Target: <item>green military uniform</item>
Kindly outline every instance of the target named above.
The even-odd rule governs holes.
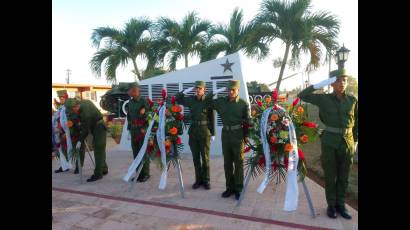
[[[325,185],[326,199],[329,206],[344,206],[350,171],[353,162],[354,148],[354,142],[357,142],[358,136],[358,100],[353,96],[345,94],[342,99],[338,98],[335,93],[327,94],[314,94],[315,89],[311,86],[300,92],[298,96],[304,101],[313,104],[319,107],[319,114],[320,120],[327,126],[321,136],[322,153],[321,157],[321,161],[325,176]],[[336,76],[345,76],[345,70],[333,72]]]
[[[229,97],[222,97],[215,100],[209,100],[211,107],[217,111],[221,117],[223,123],[222,136],[222,148],[224,159],[224,167],[226,182],[226,189],[232,193],[239,194],[243,188],[243,181],[244,175],[243,171],[244,149],[244,139],[248,137],[248,130],[247,125],[250,124],[249,107],[248,103],[238,96],[232,101],[230,101]],[[234,88],[239,88],[239,81],[229,81],[229,89]],[[213,96],[211,95],[207,95],[207,100]]]
[[[188,132],[189,136],[189,145],[192,153],[195,170],[195,184],[209,184],[210,179],[209,164],[210,138],[215,135],[214,126],[214,116],[213,111],[205,101],[205,95],[198,99],[197,95],[191,96],[186,96],[186,98],[182,92],[175,94],[177,102],[181,104],[190,108],[191,125]],[[205,81],[196,81],[195,87],[205,88]],[[201,162],[201,157],[202,159],[202,165]]]
[[[127,128],[130,133],[131,137],[131,145],[134,159],[138,154],[143,144],[144,139],[147,127],[148,127],[147,115],[150,108],[147,100],[139,96],[140,97],[130,99],[128,105],[127,118],[128,126]],[[149,177],[150,173],[150,160],[146,160],[143,165],[139,178]],[[138,87],[138,83],[129,83],[127,89],[134,87]],[[143,107],[146,111],[141,115],[140,112]]]
[[[79,101],[76,99],[68,99],[65,105],[68,112],[72,113],[72,107],[77,104],[81,105],[80,106],[79,113],[78,115],[80,120],[80,130],[79,141],[81,141],[81,146],[80,153],[83,152],[80,155],[81,164],[83,165],[84,159],[84,142],[89,133],[91,133],[93,137],[93,144],[95,163],[94,176],[98,178],[108,173],[108,167],[106,163],[106,127],[103,121],[103,117],[101,113],[97,108],[91,100],[85,100]]]

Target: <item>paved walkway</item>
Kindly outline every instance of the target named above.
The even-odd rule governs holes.
[[[80,184],[79,176],[72,174],[72,171],[52,175],[53,190],[52,195],[53,229],[112,229],[116,230],[127,229],[357,229],[358,214],[353,208],[347,207],[353,215],[353,219],[349,221],[339,217],[335,220],[327,218],[324,189],[306,177],[306,182],[311,194],[317,217],[312,219],[301,184],[299,186],[300,195],[298,211],[290,212],[282,211],[284,198],[285,183],[278,186],[270,184],[263,194],[256,193],[256,189],[262,179],[262,176],[250,182],[245,197],[240,207],[236,207],[236,202],[233,197],[227,198],[221,198],[220,194],[225,190],[225,181],[223,169],[223,158],[219,156],[211,156],[210,162],[211,172],[211,190],[205,190],[201,188],[194,190],[190,187],[194,181],[194,170],[191,156],[187,154],[183,156],[182,164],[186,198],[181,198],[179,192],[175,169],[171,167],[168,173],[168,184],[166,189],[162,191],[158,189],[160,171],[156,164],[151,162],[151,178],[145,183],[137,183],[132,191],[128,190],[129,186],[121,179],[127,170],[132,160],[131,152],[117,151],[110,137],[108,143],[107,161],[109,168],[109,174],[97,182]],[[84,167],[84,181],[93,173],[92,164],[87,155]],[[59,167],[54,159],[52,163],[53,170]]]

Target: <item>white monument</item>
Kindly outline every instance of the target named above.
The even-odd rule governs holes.
[[[194,86],[195,81],[200,80],[205,81],[207,93],[227,86],[229,80],[240,80],[240,89],[239,96],[249,103],[249,99],[246,84],[246,79],[243,75],[243,72],[241,64],[241,59],[244,59],[237,52],[220,58],[201,63],[197,65],[176,71],[160,75],[155,77],[140,81],[141,96],[150,98],[154,101],[161,98],[161,92],[162,88],[166,89],[169,96],[175,95],[177,92]],[[215,125],[215,140],[211,144],[210,154],[215,155],[221,155],[222,151],[221,138],[222,122],[218,114],[216,112]],[[127,125],[125,122],[123,129],[119,150],[131,151],[131,144],[127,137],[128,137]],[[181,137],[184,144],[184,148],[183,153],[191,153],[188,142],[188,129],[186,129]],[[224,96],[229,92],[225,91],[216,95],[219,97]],[[184,110],[184,115],[189,114],[189,108],[185,107]],[[195,91],[191,91],[188,95],[194,95]]]

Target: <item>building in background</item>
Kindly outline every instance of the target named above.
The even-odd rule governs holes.
[[[54,101],[57,97],[57,93],[55,93],[59,90],[67,90],[69,98],[73,98],[76,97],[80,99],[87,99],[92,101],[102,113],[108,113],[100,107],[100,102],[102,94],[103,95],[112,88],[112,86],[102,85],[79,84],[69,84],[57,83],[53,83],[52,86],[52,101],[51,101],[53,108]]]

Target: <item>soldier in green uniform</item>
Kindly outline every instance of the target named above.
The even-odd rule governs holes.
[[[93,137],[93,144],[95,163],[95,167],[93,175],[86,182],[92,182],[97,180],[102,179],[103,175],[108,174],[108,167],[106,161],[106,133],[107,129],[103,121],[103,117],[101,113],[97,108],[92,101],[86,100],[68,99],[65,104],[67,112],[77,114],[80,120],[80,133],[76,148],[81,150],[84,144],[84,142],[89,133],[91,133]],[[80,156],[81,167],[84,161],[84,151]]]
[[[143,144],[144,139],[146,131],[148,124],[147,115],[150,108],[147,100],[140,96],[140,91],[139,86],[137,82],[133,82],[128,84],[128,94],[131,98],[128,104],[127,118],[128,126],[127,128],[129,132],[131,140],[131,145],[134,159],[136,158]],[[143,167],[137,179],[138,182],[144,182],[148,180],[150,176],[150,159],[144,161]],[[134,181],[134,178],[131,179]]]
[[[248,103],[239,97],[240,82],[237,80],[231,80],[229,83],[229,94],[227,97],[223,97],[213,100],[212,95],[208,94],[206,99],[210,106],[218,112],[221,117],[223,123],[222,136],[222,148],[224,160],[224,167],[226,182],[226,191],[222,192],[222,197],[226,198],[234,194],[237,201],[243,188],[243,181],[244,175],[243,171],[244,149],[244,145],[248,138],[248,128],[250,124],[249,107]],[[215,93],[221,90],[225,90],[225,87],[216,91]]]
[[[191,121],[191,125],[188,132],[189,136],[189,145],[192,153],[195,170],[195,182],[192,186],[193,189],[196,189],[203,185],[205,189],[210,190],[209,154],[210,146],[210,140],[214,138],[214,116],[213,111],[205,101],[205,81],[196,81],[195,84],[196,92],[196,96],[183,96],[194,89],[191,87],[175,95],[177,102],[190,108]],[[200,163],[202,158],[202,164]]]
[[[336,212],[339,212],[341,216],[347,219],[351,219],[351,216],[345,207],[345,196],[348,185],[348,180],[355,150],[358,137],[358,100],[353,96],[345,94],[347,83],[347,77],[345,69],[332,71],[329,79],[323,81],[317,84],[310,86],[299,93],[299,97],[306,102],[313,104],[319,107],[319,114],[320,120],[327,126],[321,136],[321,145],[322,150],[321,161],[325,176],[325,190],[328,207],[327,214],[330,218],[337,218]],[[330,84],[333,88],[333,93],[329,94],[315,94],[312,92]]]

